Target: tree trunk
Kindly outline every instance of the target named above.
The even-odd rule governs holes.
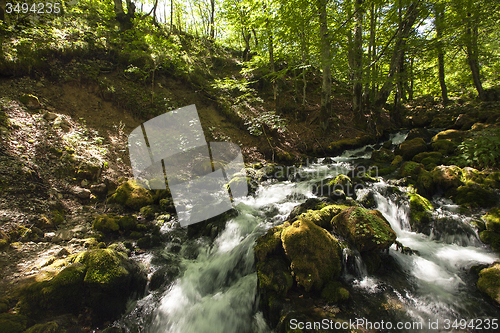
[[[471,4],[469,1],[469,11],[467,14],[466,44],[468,63],[471,70],[473,81],[476,89],[481,100],[486,100],[486,95],[484,91],[480,77],[480,73],[478,57],[478,46],[477,42],[478,36],[478,29],[477,24],[474,20],[473,16],[470,10]]]
[[[243,52],[243,61],[247,61],[249,60],[250,42],[251,34],[248,32],[247,32],[245,28],[242,28],[242,36],[245,43],[245,48]]]
[[[375,102],[375,107],[382,107],[386,102],[394,86],[394,77],[399,64],[400,64],[401,56],[404,51],[405,40],[408,38],[412,27],[418,17],[419,13],[417,2],[412,2],[408,8],[400,29],[397,31],[396,40],[389,68],[389,72],[385,81],[381,89],[378,91]]]
[[[270,22],[269,18],[267,19],[266,20],[266,28],[268,35],[268,42],[269,58],[270,68],[271,74],[275,74],[274,50],[273,41],[273,35],[270,26]],[[273,89],[275,105],[276,110],[280,109],[279,108],[278,93],[278,80],[275,76],[273,79]]]
[[[444,21],[445,17],[444,9],[444,4],[437,2],[434,7],[437,44],[438,72],[438,76],[441,89],[442,101],[445,106],[449,101],[448,97],[446,84],[445,79],[445,74],[444,57],[443,44],[441,39],[442,37]]]
[[[211,0],[210,3],[211,7],[210,18],[210,37],[212,41],[215,40],[215,28],[214,24],[215,8],[215,0]]]
[[[373,79],[372,76],[373,66],[372,62],[375,58],[372,55],[372,49],[374,48],[375,38],[375,5],[372,1],[370,9],[370,36],[367,55],[367,62],[372,65],[367,69],[366,73],[367,81],[366,79],[363,95],[363,100],[365,104],[369,104],[371,99],[370,92],[370,85]]]
[[[331,111],[331,70],[330,47],[330,42],[327,21],[327,12],[326,8],[328,0],[317,0],[317,5],[319,13],[320,36],[321,44],[321,61],[323,73],[322,82],[321,105],[321,116],[320,123],[323,130],[326,131],[329,125],[329,119]]]
[[[355,66],[354,63],[354,52],[352,32],[351,24],[352,16],[352,0],[347,0],[346,6],[347,20],[347,25],[346,29],[347,33],[347,44],[348,52],[347,56],[348,60],[348,69],[349,67],[348,77],[349,83],[352,82],[354,77],[353,70]],[[353,0],[356,1],[358,0]]]
[[[120,30],[125,31],[131,29],[133,26],[132,18],[133,19],[135,15],[135,10],[136,8],[134,3],[130,0],[126,0],[127,6],[127,13],[124,12],[123,6],[121,0],[114,0],[114,7],[115,15],[116,19],[120,25]]]
[[[173,31],[173,20],[174,14],[173,16],[174,10],[173,11],[174,0],[171,0],[170,5],[170,33],[174,32]]]
[[[362,41],[362,33],[363,15],[362,4],[363,0],[355,0],[355,27],[354,34],[353,67],[353,95],[352,106],[355,118],[356,123],[359,124],[362,122],[362,114],[363,110],[362,103],[362,91],[363,87],[362,83],[363,69],[362,61],[363,56]]]

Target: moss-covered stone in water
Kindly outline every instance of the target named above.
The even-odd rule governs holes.
[[[79,255],[75,260],[75,262],[85,264],[88,268],[85,275],[84,282],[87,284],[108,285],[107,289],[114,290],[119,290],[121,286],[125,283],[129,277],[129,273],[121,264],[126,258],[123,254],[109,249],[100,249],[96,250],[88,251]]]
[[[64,331],[58,324],[57,322],[51,321],[53,322],[49,322],[41,324],[37,324],[31,327],[24,332],[25,333],[59,333]]]
[[[329,205],[319,210],[311,210],[301,216],[307,219],[319,226],[325,229],[331,229],[331,220],[338,214],[343,210],[348,208],[351,206],[339,205]]]
[[[279,257],[271,257],[263,261],[259,261],[256,265],[256,269],[259,283],[259,289],[267,293],[271,293],[282,297],[286,296],[287,292],[293,285],[293,278],[289,267],[284,259]]]
[[[125,216],[119,217],[117,222],[121,230],[127,231],[132,230],[137,227],[137,218],[134,216],[127,215]]]
[[[413,231],[428,234],[430,233],[431,212],[435,209],[430,202],[430,201],[423,197],[418,194],[409,193],[410,203],[410,224]]]
[[[338,303],[345,300],[349,299],[349,291],[343,287],[343,285],[338,281],[329,281],[323,289],[321,293],[321,297],[326,300],[330,303]]]
[[[292,273],[298,285],[302,287],[308,292],[312,289],[321,290],[323,286],[327,281],[340,275],[341,269],[341,250],[337,240],[326,230],[318,226],[305,217],[301,217],[291,225],[285,228],[281,234],[281,238],[287,259],[290,261]]]
[[[254,248],[254,251],[257,262],[263,261],[270,255],[278,251],[282,247],[281,236],[283,229],[289,225],[285,223],[279,226],[274,227],[268,230],[266,234],[262,236],[258,239]]]
[[[118,203],[133,209],[138,210],[142,207],[153,204],[153,198],[150,192],[146,189],[140,186],[136,183],[134,179],[130,179],[118,187],[115,192],[107,201],[113,203]]]
[[[500,305],[500,263],[496,263],[490,267],[484,269],[480,271],[479,275],[479,279],[477,283],[477,286],[480,291],[487,295],[499,305]]]
[[[394,158],[394,152],[388,149],[382,148],[380,150],[376,150],[372,152],[371,159],[372,160],[376,162],[384,163],[388,163],[392,161]]]
[[[479,207],[491,207],[496,204],[497,198],[495,194],[492,190],[484,188],[480,185],[476,184],[466,184],[468,185],[461,186],[457,189],[456,194],[454,198],[455,203],[459,204],[463,206],[476,208]]]
[[[479,235],[482,242],[490,245],[492,249],[498,252],[500,252],[500,234],[492,231],[487,230],[483,230]]]
[[[343,211],[332,219],[333,231],[346,238],[357,247],[360,252],[375,250],[381,250],[386,249],[392,245],[396,239],[396,235],[390,226],[388,222],[379,211],[375,210],[370,211],[360,207],[351,207]]]
[[[431,140],[431,142],[434,143],[440,140],[445,140],[457,142],[461,142],[464,137],[465,137],[466,133],[462,131],[451,129],[437,133]]]
[[[27,322],[27,318],[24,316],[11,313],[0,313],[0,326],[2,333],[19,333],[23,332],[26,328]]]
[[[431,173],[427,170],[421,169],[421,170],[418,176],[417,181],[415,185],[416,188],[419,193],[430,198],[435,191],[435,187],[434,180]]]

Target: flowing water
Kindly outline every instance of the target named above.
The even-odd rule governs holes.
[[[184,244],[180,253],[192,252],[196,254],[181,257],[182,274],[163,292],[154,292],[130,306],[131,312],[116,324],[129,332],[174,333],[271,332],[258,308],[257,277],[254,268],[254,258],[253,249],[256,239],[273,226],[282,223],[295,206],[314,196],[311,190],[313,182],[352,170],[354,161],[370,157],[373,145],[350,151],[333,159],[333,164],[312,164],[300,169],[303,181],[297,182],[286,181],[262,184],[254,197],[247,197],[237,201],[236,208],[239,214],[227,222],[225,230],[217,236],[213,243],[201,238]],[[366,318],[372,322],[386,321],[422,324],[415,329],[392,329],[399,332],[430,332],[451,331],[453,322],[499,318],[500,311],[484,300],[476,289],[474,280],[468,272],[471,266],[479,264],[488,264],[498,260],[498,256],[480,242],[475,231],[469,224],[471,217],[460,215],[452,202],[437,197],[433,201],[436,218],[445,218],[457,225],[458,229],[449,230],[428,236],[411,232],[408,220],[409,209],[404,187],[389,191],[396,188],[384,179],[358,191],[358,197],[373,191],[376,207],[389,221],[401,244],[417,252],[412,255],[403,254],[393,246],[384,260],[384,269],[375,275],[368,275],[361,259],[355,250],[345,253],[344,273],[342,277],[346,285],[350,286],[352,313],[358,318]],[[372,311],[374,302],[382,300],[387,306],[387,311]],[[406,135],[400,134],[392,138],[394,145],[402,142]],[[475,329],[464,327],[461,332],[471,332]],[[439,323],[440,330],[435,329],[435,323]],[[487,332],[492,330],[481,329],[476,331]]]

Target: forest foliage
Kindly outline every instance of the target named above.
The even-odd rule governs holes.
[[[366,121],[365,117],[376,117],[385,103],[395,103],[392,119],[398,122],[398,106],[419,96],[426,95],[440,96],[445,105],[450,99],[464,97],[494,100],[499,98],[498,83],[500,74],[499,3],[492,0],[426,0],[349,0],[345,1],[325,0],[163,0],[126,1],[114,0],[62,0],[60,13],[36,14],[22,9],[15,0],[8,7],[3,3],[0,11],[1,27],[1,70],[4,74],[19,75],[49,67],[53,76],[66,76],[72,73],[57,73],[57,64],[79,55],[94,56],[112,54],[125,69],[126,74],[143,81],[154,80],[154,72],[165,70],[180,76],[188,75],[208,78],[212,82],[206,86],[240,91],[240,95],[249,97],[248,84],[256,72],[270,81],[277,108],[280,104],[280,94],[286,86],[293,87],[294,102],[303,106],[311,99],[309,85],[321,76],[321,105],[324,118],[332,115],[330,100],[333,89],[347,87],[352,99],[352,107],[360,122]],[[231,77],[214,79],[212,69],[229,57],[237,57],[245,82]],[[96,69],[88,67],[83,70],[90,79],[97,77]]]

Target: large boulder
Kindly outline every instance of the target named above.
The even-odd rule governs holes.
[[[391,150],[383,148],[379,149],[381,150],[376,150],[372,152],[371,160],[381,163],[389,163],[393,160],[395,155],[394,154]]]
[[[411,140],[415,138],[420,138],[424,139],[425,142],[429,142],[432,138],[432,135],[427,129],[423,128],[413,128],[408,134],[406,138],[406,140]]]
[[[360,252],[371,251],[377,251],[387,249],[393,244],[396,239],[396,235],[389,223],[379,211],[375,210],[369,210],[359,207],[351,207],[344,210],[333,218],[331,222],[333,227],[334,232],[344,237],[357,247]]]
[[[415,138],[411,140],[407,140],[400,144],[398,148],[394,151],[396,155],[400,155],[406,160],[410,160],[416,155],[419,153],[427,151],[427,145],[424,140],[425,139],[419,138]]]
[[[463,206],[468,207],[474,208],[483,207],[491,207],[497,203],[497,198],[495,194],[492,190],[478,184],[471,183],[458,187],[458,188],[454,197],[453,198],[454,202]]]
[[[433,180],[437,187],[443,190],[443,191],[447,191],[451,189],[455,189],[463,184],[463,174],[462,169],[454,165],[450,165],[446,166],[444,165],[440,165],[435,168],[431,173]]]
[[[482,215],[482,219],[486,221],[485,226],[485,230],[480,232],[480,238],[484,243],[489,244],[495,251],[500,252],[500,208],[495,207],[491,209],[488,213],[483,216]]]
[[[145,272],[133,261],[127,258],[126,254],[109,249],[97,249],[80,253],[72,258],[73,263],[48,280],[33,283],[22,289],[19,305],[20,312],[32,319],[42,319],[52,316],[69,313],[77,314],[85,308],[91,309],[92,323],[96,324],[115,319],[125,311],[127,301],[130,297],[143,293],[147,280]]]
[[[480,291],[485,294],[500,306],[500,263],[495,263],[489,267],[484,269],[480,271],[477,286]]]
[[[303,216],[284,229],[281,234],[281,239],[285,253],[297,285],[303,287],[306,291],[315,290],[321,290],[323,286],[326,282],[339,276],[341,271],[341,250],[337,240],[329,232],[315,224],[305,216]]]

